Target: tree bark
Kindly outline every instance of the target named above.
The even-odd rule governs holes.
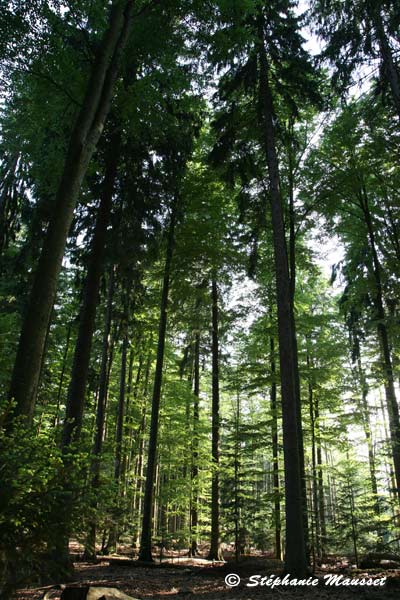
[[[315,426],[315,435],[317,458],[318,489],[318,507],[319,515],[320,533],[321,537],[320,542],[320,551],[321,557],[324,557],[327,537],[326,524],[326,517],[324,493],[324,483],[322,465],[322,452],[320,431],[319,408],[319,403],[318,398],[315,398],[314,409],[315,420],[314,424]]]
[[[308,394],[310,417],[311,439],[311,457],[312,479],[312,503],[314,515],[315,533],[314,542],[312,550],[313,560],[313,569],[315,570],[316,565],[315,556],[321,557],[320,539],[321,539],[319,515],[318,480],[317,475],[316,439],[316,419],[314,403],[314,395],[312,369],[313,367],[308,346],[309,342],[309,336],[306,336],[307,342],[307,356],[306,356],[308,375]]]
[[[298,435],[299,429],[295,379],[293,336],[291,309],[290,280],[281,195],[279,181],[279,169],[275,141],[275,129],[273,121],[273,102],[269,84],[268,63],[264,43],[263,24],[261,20],[259,29],[260,101],[263,116],[264,142],[268,171],[274,246],[278,317],[279,352],[280,362],[285,479],[286,515],[286,537],[285,570],[293,576],[304,576],[307,571],[307,560],[303,521],[304,515],[301,482],[301,466]]]
[[[98,51],[87,86],[84,100],[72,132],[61,178],[54,202],[54,211],[49,223],[21,331],[9,392],[9,399],[15,403],[8,422],[8,430],[12,427],[12,416],[23,416],[28,426],[32,422],[35,404],[40,366],[44,349],[46,332],[57,288],[57,283],[67,239],[81,185],[103,129],[109,111],[115,79],[118,73],[121,56],[127,41],[133,10],[134,0],[116,1],[112,5],[109,25]]]
[[[198,447],[199,443],[198,436],[199,414],[200,375],[200,332],[197,330],[195,334],[194,355],[194,386],[193,391],[194,395],[193,412],[193,429],[192,452],[192,461],[191,478],[192,488],[191,511],[191,539],[190,556],[196,556],[198,553],[198,479],[199,472],[198,461]]]
[[[175,237],[176,213],[177,208],[175,199],[173,207],[171,211],[171,219],[169,229],[164,274],[161,302],[156,365],[153,392],[147,467],[143,508],[142,530],[139,556],[139,560],[148,562],[153,560],[151,552],[152,528],[152,515],[154,492],[154,486],[156,470],[156,462],[160,403],[165,342],[167,322],[167,313],[171,271],[171,267]]]
[[[301,479],[301,486],[303,509],[303,526],[306,549],[306,559],[309,555],[309,544],[308,521],[306,480],[305,469],[304,448],[302,422],[301,388],[298,361],[298,350],[296,330],[296,324],[294,314],[294,306],[296,286],[296,244],[295,221],[294,194],[294,167],[293,162],[292,149],[289,148],[288,156],[289,162],[289,263],[290,285],[290,296],[291,302],[290,307],[293,344],[293,353],[294,375],[296,398],[296,407],[297,415],[299,455]],[[294,136],[293,127],[293,122],[290,123],[290,135]]]
[[[235,552],[235,558],[236,562],[239,562],[241,548],[240,547],[240,418],[241,412],[239,388],[237,383],[236,395],[235,426],[234,460],[234,520]]]
[[[220,519],[219,474],[219,439],[220,435],[219,392],[219,321],[218,292],[215,272],[213,274],[211,285],[212,317],[212,478],[211,501],[211,527],[210,550],[208,556],[208,560],[222,560],[222,555],[220,545]]]
[[[9,225],[9,221],[12,220],[12,214],[15,210],[14,206],[10,205],[13,199],[16,180],[16,172],[20,156],[18,152],[11,156],[8,161],[9,163],[7,173],[0,186],[0,255],[8,247],[10,236],[10,230],[12,226]]]
[[[278,426],[277,403],[276,369],[275,358],[275,347],[274,338],[270,337],[270,366],[272,379],[270,396],[272,421],[272,445],[273,467],[274,510],[275,540],[275,557],[280,560],[282,556],[281,541],[281,516],[280,493],[279,468]]]
[[[117,495],[116,503],[117,505],[117,513],[120,502],[120,486],[122,462],[122,447],[124,423],[125,403],[126,381],[128,338],[128,334],[125,333],[122,345],[120,379],[119,398],[117,414],[117,419],[115,439],[116,444],[115,449],[114,480],[116,485]],[[117,514],[110,532],[109,541],[107,547],[107,551],[112,552],[116,550],[118,539],[118,516]]]

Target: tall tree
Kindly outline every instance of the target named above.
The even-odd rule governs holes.
[[[60,182],[55,198],[53,215],[50,221],[37,269],[28,306],[24,318],[8,397],[16,403],[11,415],[26,417],[28,425],[32,420],[41,362],[43,355],[47,330],[56,293],[58,277],[60,270],[67,237],[81,185],[90,161],[95,150],[110,108],[114,85],[118,72],[122,54],[128,38],[133,12],[134,2],[130,0],[125,1],[117,0],[112,5],[107,29],[99,46],[87,86],[81,109],[78,114],[71,136]]]
[[[211,513],[211,527],[210,550],[208,556],[208,560],[222,560],[222,554],[220,544],[220,500],[219,481],[220,477],[219,470],[220,440],[220,412],[219,369],[219,327],[218,304],[217,274],[213,273],[211,284],[212,322],[212,460]]]
[[[179,198],[175,197],[171,208],[167,242],[160,310],[156,364],[154,379],[151,409],[150,434],[149,440],[146,473],[145,490],[144,494],[142,526],[139,559],[146,562],[152,562],[152,519],[156,470],[156,461],[159,423],[159,409],[160,405],[166,331],[167,327],[167,313],[172,261],[175,238],[175,230]]]
[[[214,159],[226,160],[234,146],[241,159],[240,167],[236,167],[242,179],[253,179],[254,175],[248,167],[249,155],[255,154],[254,147],[247,141],[250,134],[264,156],[264,163],[267,170],[268,194],[270,202],[275,264],[281,385],[283,412],[283,439],[285,463],[286,525],[286,542],[285,565],[289,573],[305,573],[307,561],[306,544],[306,515],[305,498],[302,492],[302,474],[300,405],[296,385],[296,350],[290,278],[284,219],[284,206],[280,182],[280,174],[278,158],[277,109],[279,98],[288,111],[296,115],[298,103],[302,100],[306,102],[318,100],[316,82],[309,58],[302,46],[298,22],[292,11],[292,3],[284,1],[265,7],[257,2],[252,3],[239,18],[240,23],[252,32],[252,38],[246,40],[245,53],[241,52],[241,61],[235,61],[229,56],[230,69],[221,77],[220,88],[221,103],[224,108],[216,122],[216,127],[222,129],[214,153]],[[238,26],[236,10],[226,9],[225,13],[221,10],[228,32]],[[222,59],[217,48],[214,55],[217,63]],[[248,114],[243,120],[243,113],[252,110],[251,121]],[[237,40],[233,36],[231,44],[238,44]]]

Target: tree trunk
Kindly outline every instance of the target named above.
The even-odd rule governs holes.
[[[117,513],[119,512],[120,496],[120,485],[122,462],[122,447],[125,406],[126,376],[128,340],[128,334],[125,333],[122,345],[121,360],[120,382],[119,395],[115,441],[116,441],[115,452],[114,477],[117,492],[116,507]],[[111,528],[107,550],[110,552],[115,552],[118,540],[118,513],[114,519],[113,525]]]
[[[107,160],[100,205],[98,211],[92,244],[91,254],[84,289],[83,300],[81,306],[79,320],[79,329],[75,349],[66,407],[66,415],[64,423],[62,443],[63,448],[67,448],[73,440],[79,439],[82,422],[84,407],[85,391],[87,382],[93,334],[95,325],[98,295],[104,260],[107,232],[107,228],[109,223],[118,164],[120,143],[120,134],[114,132],[107,155]]]
[[[36,397],[40,366],[44,349],[46,332],[54,300],[66,242],[81,185],[91,158],[95,150],[108,114],[115,80],[118,72],[120,59],[128,37],[134,4],[133,0],[114,1],[112,6],[109,26],[100,45],[87,86],[84,100],[72,132],[60,182],[55,198],[53,215],[50,220],[36,272],[28,306],[24,317],[9,393],[9,399],[14,401],[15,405],[9,418],[8,429],[12,428],[11,421],[13,416],[24,416],[28,426],[32,421]]]
[[[241,412],[239,388],[237,381],[235,420],[235,433],[234,456],[234,519],[235,553],[235,561],[239,563],[240,553],[240,418]]]
[[[193,412],[193,429],[192,452],[192,463],[191,476],[192,488],[191,511],[191,539],[190,556],[196,556],[198,553],[198,477],[199,473],[198,460],[198,450],[199,442],[198,438],[199,412],[200,377],[200,332],[196,331],[195,335],[194,356],[194,387],[193,391],[194,395]]]
[[[9,164],[6,175],[0,185],[0,255],[7,249],[10,239],[10,235],[12,235],[10,221],[12,222],[12,215],[15,214],[15,203],[12,202],[14,198],[13,189],[15,189],[16,180],[17,176],[16,172],[20,156],[18,152],[8,159]]]
[[[277,405],[276,365],[275,362],[275,347],[274,338],[270,337],[270,366],[272,379],[270,396],[271,404],[272,426],[272,445],[273,467],[274,511],[275,541],[275,557],[280,560],[282,556],[281,541],[281,516],[280,493],[279,468],[278,426]]]
[[[294,314],[294,305],[296,285],[296,244],[295,221],[294,196],[294,168],[293,161],[292,150],[290,147],[289,152],[289,263],[290,285],[290,296],[291,302],[290,306],[293,347],[293,358],[297,416],[299,456],[301,479],[301,486],[303,509],[303,526],[306,551],[306,559],[309,555],[308,515],[307,508],[307,495],[305,470],[304,449],[302,422],[301,391],[298,361],[298,350],[296,330],[296,324]],[[290,135],[294,136],[293,127],[293,122],[290,123]]]
[[[125,400],[126,378],[127,355],[128,341],[128,335],[125,334],[122,347],[121,364],[120,382],[119,399],[117,419],[116,436],[115,461],[114,472],[114,478],[117,483],[119,483],[121,471],[122,459],[122,446],[123,430],[124,418]]]
[[[301,477],[301,466],[298,435],[299,430],[298,413],[296,394],[292,319],[291,312],[290,280],[279,178],[279,171],[275,140],[275,130],[273,120],[273,102],[269,84],[268,63],[264,45],[263,23],[261,22],[259,30],[260,90],[260,102],[263,114],[264,137],[265,151],[268,171],[274,246],[278,317],[279,350],[280,362],[284,457],[285,471],[286,523],[286,537],[285,570],[293,576],[304,576],[307,571],[307,560],[303,521],[304,516]]]
[[[219,446],[220,426],[219,403],[219,325],[218,292],[215,273],[214,272],[211,284],[212,316],[212,465],[211,530],[210,549],[208,557],[209,560],[222,560],[222,555],[220,547],[220,520],[219,511],[220,507],[219,488]]]
[[[320,535],[321,535],[320,542],[320,554],[322,558],[325,553],[326,542],[327,538],[326,523],[325,500],[324,499],[324,486],[322,464],[322,452],[320,431],[319,408],[319,403],[318,398],[315,398],[314,409],[314,413],[315,419],[314,423],[315,427],[315,436],[317,456],[318,491],[318,509],[319,513]]]
[[[143,505],[143,512],[142,529],[139,559],[143,561],[152,561],[151,549],[152,531],[152,515],[156,466],[157,443],[158,439],[159,414],[164,356],[164,352],[167,321],[167,314],[171,269],[175,235],[176,213],[176,198],[171,213],[171,219],[169,229],[164,274],[160,313],[156,366],[153,391],[150,431],[144,500]]]
[[[91,469],[92,480],[91,484],[94,501],[93,509],[97,508],[96,496],[100,485],[100,462],[104,435],[105,411],[107,392],[107,368],[109,356],[109,341],[111,329],[112,317],[112,307],[114,292],[114,268],[112,267],[110,272],[106,312],[102,348],[99,384],[99,389],[96,418],[96,426]],[[89,527],[89,531],[85,547],[85,557],[92,560],[96,555],[95,549],[96,533],[96,521],[94,518]]]
[[[131,434],[132,427],[131,400],[133,388],[137,389],[139,385],[142,370],[143,360],[142,354],[139,357],[139,361],[136,379],[134,386],[132,385],[133,379],[133,370],[134,350],[132,346],[129,354],[128,375],[126,393],[126,401],[124,425],[124,447],[122,453],[121,478],[123,485],[123,495],[126,496],[127,490],[127,471],[130,465],[130,457],[132,453],[133,437]]]
[[[314,395],[312,369],[313,367],[308,346],[309,342],[309,336],[306,336],[307,342],[307,356],[306,356],[308,375],[308,394],[310,417],[311,439],[311,458],[312,480],[312,503],[314,515],[315,532],[313,548],[312,547],[313,563],[313,569],[315,570],[316,563],[315,560],[315,556],[321,557],[320,538],[321,540],[319,516],[318,483],[317,472],[316,441],[316,426],[315,421],[316,419],[314,403]]]

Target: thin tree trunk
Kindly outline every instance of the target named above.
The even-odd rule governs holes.
[[[117,483],[119,483],[121,473],[122,457],[122,446],[123,430],[124,418],[125,402],[126,380],[127,353],[128,343],[128,335],[125,334],[122,347],[121,364],[120,382],[119,399],[117,419],[116,436],[115,461],[114,472],[114,478]]]
[[[198,553],[198,480],[199,473],[198,460],[198,450],[199,442],[198,438],[199,414],[200,375],[200,334],[197,330],[195,334],[194,357],[194,387],[193,391],[194,395],[193,412],[193,429],[192,452],[192,463],[191,476],[192,488],[191,511],[191,541],[190,556],[196,556]]]
[[[126,496],[127,490],[127,473],[130,463],[129,458],[132,453],[133,436],[131,436],[132,423],[131,406],[131,401],[133,385],[132,386],[133,375],[134,347],[132,346],[129,353],[128,376],[126,394],[125,422],[124,425],[124,447],[122,455],[121,476],[121,480],[123,483],[123,495]],[[135,381],[135,386],[139,386],[143,360],[142,355],[140,355],[137,377],[137,384]]]
[[[315,398],[314,407],[314,414],[315,418],[314,422],[315,430],[315,436],[317,456],[318,491],[318,501],[319,521],[321,538],[320,539],[320,554],[322,558],[325,553],[326,542],[327,538],[326,523],[325,500],[324,499],[324,485],[322,465],[322,452],[320,430],[320,426],[319,403],[318,398]]]
[[[20,156],[18,152],[10,158],[7,173],[0,186],[0,255],[8,247],[10,236],[10,230],[9,232],[7,221],[10,216],[9,212],[13,212],[14,207],[12,205],[10,211],[10,203],[13,198],[13,188],[15,188],[16,174],[18,164]]]
[[[275,358],[275,344],[272,335],[270,341],[270,365],[272,381],[270,394],[272,423],[272,445],[273,467],[273,482],[274,504],[274,516],[275,538],[275,557],[280,560],[282,558],[281,539],[281,516],[280,493],[279,468],[278,426],[277,403],[276,369]]]
[[[23,416],[29,426],[32,421],[35,404],[41,362],[44,351],[46,333],[56,293],[58,278],[61,267],[65,246],[82,182],[103,129],[109,111],[114,84],[119,68],[120,59],[128,37],[134,4],[134,0],[114,1],[112,6],[109,26],[100,45],[87,86],[84,100],[72,132],[61,178],[54,202],[54,211],[49,224],[36,272],[28,306],[24,318],[9,391],[9,399],[15,401],[15,406],[8,420],[8,430],[12,427],[12,416]]]
[[[312,372],[312,364],[308,346],[307,348],[307,355],[306,357],[308,373],[308,395],[310,416],[311,438],[311,457],[312,479],[312,501],[314,516],[315,531],[314,542],[312,551],[313,555],[313,565],[315,570],[315,554],[319,557],[321,556],[320,543],[320,533],[318,492],[317,466],[316,449],[315,419],[314,396]],[[309,340],[308,335],[307,338]]]
[[[54,427],[58,426],[59,422],[61,398],[63,387],[68,355],[70,345],[70,341],[72,328],[72,321],[68,324],[66,340],[63,356],[62,367],[59,382],[57,396],[56,408],[52,423]]]
[[[96,425],[93,452],[93,457],[91,465],[92,483],[91,482],[93,498],[94,498],[93,509],[97,509],[97,503],[96,498],[100,484],[100,464],[104,435],[105,411],[107,392],[107,367],[109,355],[109,342],[112,319],[112,307],[114,292],[114,268],[112,267],[110,272],[106,312],[102,348],[102,352],[99,382],[99,389],[96,418]],[[85,546],[85,557],[92,560],[96,555],[95,549],[96,535],[96,521],[94,518],[89,527],[89,531]]]
[[[219,320],[218,293],[216,277],[214,272],[211,284],[212,318],[212,478],[211,501],[211,528],[210,549],[208,557],[209,560],[222,560],[222,555],[220,545],[220,513],[219,480],[219,441],[220,433],[219,394]]]
[[[175,234],[176,214],[176,198],[171,213],[171,219],[169,229],[164,274],[160,313],[156,366],[153,391],[147,467],[146,472],[145,495],[144,494],[142,529],[139,559],[143,561],[152,561],[151,547],[152,533],[152,515],[156,466],[157,445],[158,437],[159,413],[163,368],[165,340],[167,323],[167,312],[172,260]]]
[[[121,360],[120,383],[115,440],[115,452],[114,475],[114,481],[116,485],[116,491],[117,495],[116,502],[116,510],[119,514],[119,508],[121,491],[120,487],[121,479],[122,457],[122,451],[123,431],[125,408],[126,377],[128,338],[128,334],[125,333],[122,345]],[[112,552],[116,551],[118,539],[118,513],[110,530],[109,541],[107,547],[108,552]]]
[[[236,394],[235,427],[234,463],[234,514],[235,548],[235,558],[236,562],[239,562],[240,552],[240,441],[239,437],[240,433],[240,397],[239,390],[237,387]]]
[[[307,559],[303,520],[304,516],[301,476],[301,466],[298,434],[299,428],[295,378],[293,335],[291,307],[290,280],[279,178],[279,169],[275,141],[275,130],[273,120],[273,102],[269,84],[268,63],[264,43],[263,21],[259,26],[260,93],[260,102],[263,114],[265,152],[268,170],[274,245],[276,283],[277,293],[278,325],[282,406],[284,461],[285,467],[286,533],[285,571],[294,576],[304,576],[307,571]]]
[[[355,558],[356,567],[359,567],[357,530],[356,525],[355,513],[354,494],[352,484],[352,482],[349,477],[347,482],[348,488],[348,496],[350,504],[350,513],[351,527],[353,546]],[[349,463],[349,456],[347,452],[347,460]]]

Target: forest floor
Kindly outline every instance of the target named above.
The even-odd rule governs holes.
[[[86,585],[114,587],[137,599],[153,598],[157,600],[249,600],[268,597],[282,598],[286,600],[298,599],[333,600],[337,598],[344,600],[369,600],[392,599],[400,597],[400,569],[382,570],[375,569],[355,571],[333,565],[325,565],[312,576],[320,580],[317,586],[297,587],[277,586],[273,589],[266,586],[248,587],[249,577],[253,575],[267,576],[271,574],[281,575],[281,562],[267,557],[243,557],[238,564],[230,557],[227,562],[212,563],[202,558],[189,559],[175,553],[149,566],[123,556],[102,557],[97,563],[76,562],[74,579],[66,585]],[[324,575],[335,573],[351,579],[366,577],[378,578],[387,577],[385,585],[376,587],[354,586],[325,586]],[[18,590],[13,598],[15,600],[40,600],[49,587],[29,587]],[[225,577],[232,573],[238,574],[241,580],[238,586],[230,587],[225,583]],[[54,590],[51,597],[58,600],[62,592]]]

